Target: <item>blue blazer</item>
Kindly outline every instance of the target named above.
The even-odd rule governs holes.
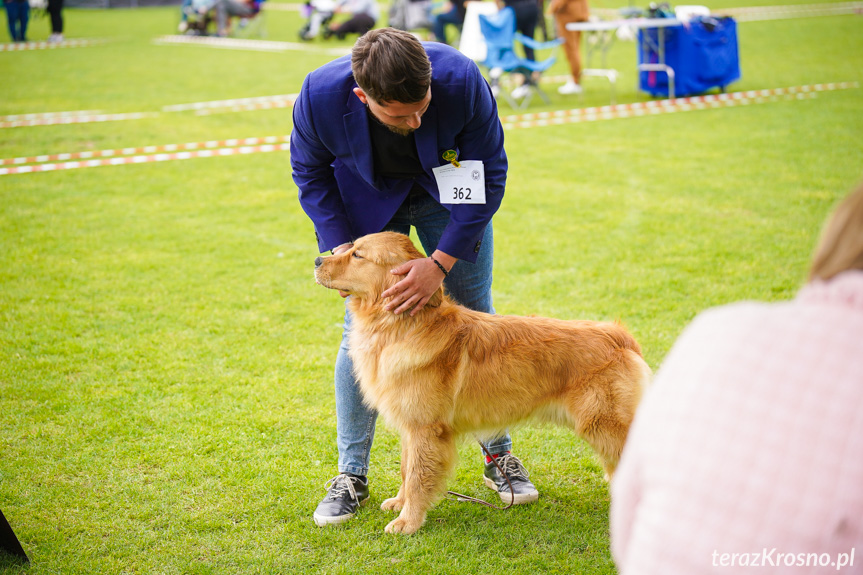
[[[436,249],[455,257],[474,262],[485,230],[503,199],[507,168],[503,131],[494,97],[475,63],[453,48],[441,43],[423,43],[432,64],[431,103],[414,135],[419,158],[425,173],[414,179],[387,178],[375,174],[366,106],[351,92],[357,85],[352,76],[349,56],[342,57],[308,74],[293,109],[293,129],[290,143],[293,178],[298,187],[301,206],[314,223],[320,251],[323,252],[367,234],[381,231],[400,207],[415,181],[439,201],[439,194],[431,169],[448,163],[442,156],[448,150],[456,150],[459,160],[482,160],[485,168],[486,205],[444,205],[450,212],[450,220]]]

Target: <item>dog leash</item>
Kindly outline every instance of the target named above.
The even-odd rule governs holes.
[[[483,451],[494,463],[500,473],[505,479],[510,489],[511,499],[510,503],[505,507],[500,507],[480,499],[461,494],[451,491],[447,491],[447,494],[454,496],[460,501],[475,503],[483,505],[494,509],[503,511],[507,510],[514,505],[514,491],[508,475],[503,470],[495,457],[491,455],[491,454],[486,447],[481,441],[478,441]]]

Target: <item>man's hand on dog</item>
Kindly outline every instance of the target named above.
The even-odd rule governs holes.
[[[430,257],[408,261],[390,271],[395,275],[405,275],[406,277],[391,288],[382,293],[382,297],[392,299],[384,308],[388,311],[393,311],[396,315],[410,310],[410,315],[414,317],[424,307],[436,290],[440,288],[445,278],[443,273]],[[451,269],[457,259],[436,250],[432,256],[444,265],[447,269]]]

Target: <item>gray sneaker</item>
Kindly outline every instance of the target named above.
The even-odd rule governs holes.
[[[353,517],[360,506],[370,498],[367,478],[345,473],[339,475],[327,482],[328,493],[317,507],[313,515],[315,523],[320,527],[342,523]]]
[[[539,492],[529,480],[529,474],[519,459],[510,453],[497,457],[497,462],[504,474],[500,473],[494,461],[485,464],[484,481],[488,487],[497,491],[503,503],[508,504],[512,502],[516,504],[522,504],[534,502],[539,498]],[[514,496],[510,494],[510,483],[512,487],[512,492]]]

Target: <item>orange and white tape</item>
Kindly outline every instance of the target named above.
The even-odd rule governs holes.
[[[151,154],[169,152],[179,152],[205,149],[230,148],[245,146],[286,143],[290,141],[290,135],[238,139],[216,140],[200,142],[131,148],[125,148],[79,152],[11,158],[0,160],[0,165],[22,165],[27,164],[99,158],[127,156],[137,154]]]
[[[163,107],[161,111],[168,112],[174,112],[193,111],[199,114],[206,114],[216,110],[239,111],[286,107],[291,106],[299,94],[280,95],[223,100],[198,102],[184,104],[172,105]]]
[[[0,167],[0,175],[5,175],[52,171],[102,166],[134,164],[207,157],[215,157],[289,150],[290,136],[270,136],[272,137],[222,140],[193,143],[47,155],[41,155],[0,160]],[[718,108],[790,99],[802,99],[814,97],[820,92],[856,88],[860,85],[855,82],[843,82],[751,91],[652,101],[618,105],[506,116],[501,118],[504,129],[525,128],[650,115]]]
[[[0,116],[0,122],[6,122],[26,120],[34,120],[59,118],[81,116],[91,116],[104,113],[100,110],[86,110],[84,111],[64,111],[58,112],[36,113],[19,114]]]
[[[195,45],[227,49],[272,52],[300,51],[305,52],[314,52],[338,56],[348,55],[352,50],[348,47],[326,47],[305,43],[216,37],[206,36],[166,35],[154,39],[153,43],[159,45]]]
[[[144,112],[113,114],[91,113],[69,113],[53,113],[27,115],[35,117],[27,119],[0,120],[0,128],[8,128],[55,125],[118,121],[151,118],[158,116],[158,113],[152,112]]]
[[[0,176],[7,175],[54,171],[94,167],[149,163],[200,158],[222,157],[289,150],[290,146],[287,136],[270,138],[252,138],[244,140],[227,140],[221,143],[276,140],[282,143],[269,143],[257,145],[240,145],[236,147],[223,147],[205,148],[213,142],[205,142],[197,144],[171,145],[152,148],[166,150],[188,146],[199,146],[207,149],[185,149],[181,151],[156,153],[114,157],[107,157],[103,159],[88,159],[81,161],[68,161],[60,163],[48,163],[0,168]],[[125,150],[107,150],[91,153],[109,156],[114,152],[121,153]],[[41,158],[61,157],[65,154],[59,154],[55,156],[38,156],[24,159],[37,161]],[[80,159],[85,157],[86,152],[77,155]],[[147,150],[151,148],[126,149],[127,150]],[[7,164],[8,160],[3,160],[3,165]],[[17,159],[13,159],[11,163],[15,164]]]
[[[262,102],[243,104],[237,104],[232,106],[214,107],[197,110],[195,114],[200,116],[221,113],[225,113],[274,109],[287,108],[293,107],[294,99],[286,99],[284,100],[275,100]]]
[[[35,42],[24,42],[0,44],[0,52],[7,51],[14,51],[35,50],[93,46],[107,42],[107,39],[73,39],[56,42],[41,41]]]
[[[859,87],[856,82],[821,84],[785,88],[769,89],[650,101],[626,104],[506,116],[501,118],[504,129],[527,128],[634,117],[753,104],[786,99],[802,99],[814,97],[818,92],[855,88]]]
[[[98,111],[73,111],[23,114],[0,116],[0,128],[9,128],[56,125],[145,119],[159,116],[159,112],[141,112],[118,114],[107,114]],[[298,94],[283,95],[203,102],[166,106],[162,108],[162,112],[172,112],[193,111],[198,115],[207,115],[219,112],[234,112],[284,108],[292,107]]]
[[[730,16],[739,21],[755,21],[813,17],[852,14],[863,14],[863,1],[850,1],[848,2],[839,2],[799,5],[763,6],[729,8],[712,11],[711,14],[718,16]],[[619,9],[601,8],[591,9],[591,13],[604,19],[619,19],[621,15]]]
[[[771,6],[743,7],[721,9],[712,13],[721,16],[730,16],[739,21],[758,21],[838,15],[855,14],[863,14],[863,2],[859,1],[801,5]]]

